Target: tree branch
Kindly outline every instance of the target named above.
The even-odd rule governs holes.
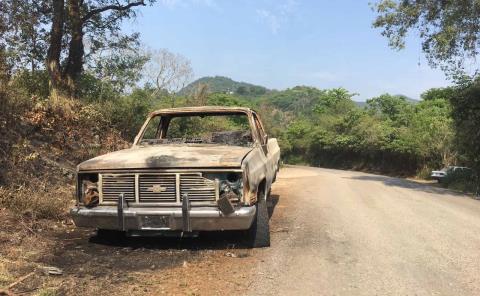
[[[145,6],[145,1],[141,1],[133,2],[123,6],[121,5],[108,5],[103,7],[95,8],[91,10],[82,18],[83,22],[87,21],[95,15],[99,13],[106,12],[104,11],[111,10],[124,11],[136,6]]]

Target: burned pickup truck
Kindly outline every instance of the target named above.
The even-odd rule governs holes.
[[[184,107],[159,110],[151,113],[137,135],[131,148],[114,152],[85,161],[77,166],[77,205],[70,211],[76,226],[97,228],[100,232],[109,233],[116,231],[132,235],[176,234],[182,235],[198,233],[199,231],[244,230],[249,243],[254,247],[261,247],[270,245],[269,222],[267,203],[271,186],[279,169],[280,150],[276,138],[269,139],[257,113],[249,108],[231,107]]]

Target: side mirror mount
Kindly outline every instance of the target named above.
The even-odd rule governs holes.
[[[263,137],[262,150],[264,151],[265,155],[268,153],[268,135],[264,135]]]
[[[265,146],[266,144],[267,146],[269,138],[268,135],[265,134],[264,137],[263,141]]]
[[[138,135],[136,136],[135,136],[134,140],[133,145],[137,145],[139,140],[139,135]]]

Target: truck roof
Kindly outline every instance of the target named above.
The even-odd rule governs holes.
[[[184,115],[206,114],[216,114],[220,115],[241,114],[250,114],[256,112],[250,108],[244,107],[237,107],[215,106],[198,106],[196,107],[185,107],[173,108],[161,109],[150,113],[150,116],[163,115],[179,115],[186,114]]]

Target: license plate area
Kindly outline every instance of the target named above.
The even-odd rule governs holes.
[[[140,221],[141,229],[148,230],[169,230],[170,228],[170,216],[152,215],[146,215],[140,217]]]

